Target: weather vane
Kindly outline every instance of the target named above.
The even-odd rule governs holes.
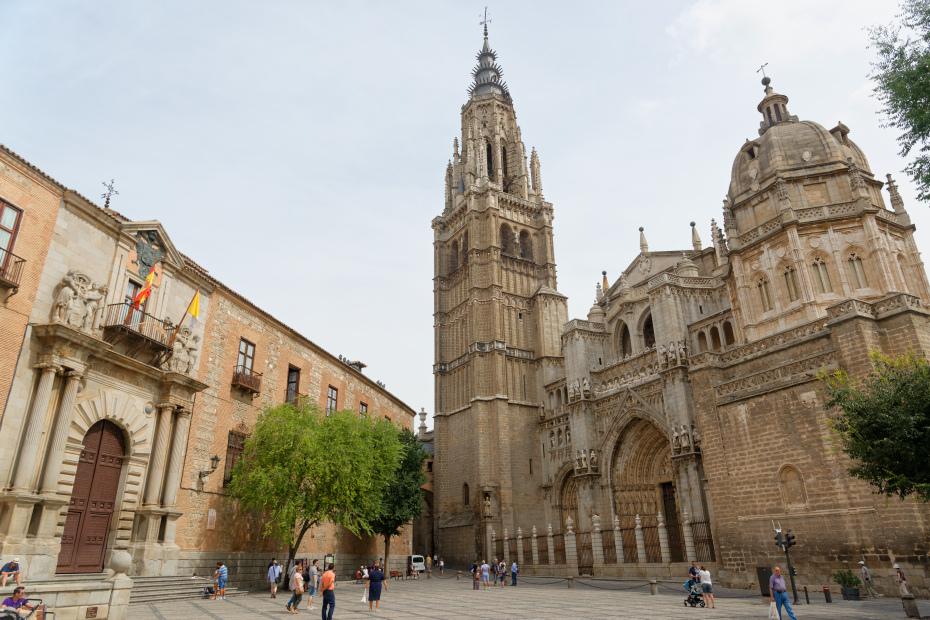
[[[113,195],[119,195],[119,193],[115,187],[115,180],[111,179],[110,183],[102,182],[102,184],[106,190],[101,196],[105,201],[104,208],[109,208],[110,200]]]
[[[485,35],[487,35],[487,25],[493,21],[487,17],[487,5],[484,10],[483,18],[478,23],[483,26]]]
[[[767,77],[766,73],[765,72],[765,68],[769,63],[765,62],[767,63],[763,63],[757,70],[757,73],[762,72],[763,76],[763,77]]]

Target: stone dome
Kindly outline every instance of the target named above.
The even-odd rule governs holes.
[[[729,197],[734,203],[748,192],[754,192],[769,179],[778,174],[805,168],[834,164],[847,165],[850,158],[863,173],[871,176],[872,172],[865,156],[859,147],[848,138],[849,129],[840,122],[832,131],[813,121],[798,121],[797,117],[789,115],[786,106],[788,98],[775,92],[766,83],[766,95],[758,107],[763,116],[759,138],[746,141],[735,158],[732,168]]]

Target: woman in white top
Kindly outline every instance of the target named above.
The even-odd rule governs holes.
[[[698,572],[698,573],[704,598],[711,608],[715,608],[715,600],[712,587],[711,574],[702,564]]]
[[[361,601],[363,603],[368,602],[368,590],[370,582],[369,581],[369,572],[367,567],[363,566],[362,568],[363,590],[363,595]]]

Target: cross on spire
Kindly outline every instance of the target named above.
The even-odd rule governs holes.
[[[487,6],[485,6],[484,11],[483,18],[478,23],[483,26],[484,36],[487,37],[488,33],[487,25],[493,21],[488,18],[487,11]]]
[[[756,73],[762,72],[763,76],[763,77],[767,77],[766,73],[765,72],[765,67],[770,63],[766,62],[765,62],[757,69]]]
[[[106,190],[101,196],[105,201],[104,208],[108,209],[110,204],[110,200],[113,195],[119,195],[119,193],[115,187],[115,180],[111,179],[110,183],[102,182],[102,184]]]

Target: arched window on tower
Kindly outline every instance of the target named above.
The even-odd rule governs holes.
[[[728,320],[723,323],[723,333],[724,341],[725,345],[729,346],[735,344],[735,336],[732,325]]]
[[[619,326],[618,343],[618,349],[621,359],[632,355],[632,347],[630,331],[626,324],[624,322],[620,322]]]
[[[864,268],[863,262],[860,256],[855,251],[849,254],[847,262],[851,286],[856,289],[866,288],[868,286],[868,282]]]
[[[653,321],[650,313],[643,323],[643,330],[644,348],[652,348],[655,344],[655,335],[653,325]]]
[[[783,274],[785,282],[787,294],[790,301],[796,301],[799,297],[799,287],[796,270],[790,265],[784,268]]]
[[[714,351],[720,350],[721,346],[721,342],[720,338],[719,331],[716,326],[712,326],[710,329],[711,346]]]
[[[513,233],[509,225],[505,224],[500,225],[500,242],[501,250],[502,254],[513,255]]]
[[[502,145],[501,148],[501,156],[500,165],[502,178],[505,186],[504,188],[506,191],[509,178],[509,171],[508,164],[506,147]]]
[[[705,333],[702,331],[698,333],[698,351],[703,352],[708,349],[707,338]]]
[[[494,179],[495,174],[494,169],[493,151],[492,147],[490,143],[486,143],[486,160],[488,179]]]
[[[469,232],[465,231],[462,237],[462,243],[460,260],[462,265],[466,264],[468,260],[469,248],[469,238],[468,233]]]
[[[760,276],[756,282],[761,307],[763,312],[767,312],[773,310],[773,302],[768,281],[765,276]]]
[[[449,258],[449,271],[450,273],[454,271],[458,268],[459,262],[459,256],[458,241],[454,239],[451,243]]]
[[[463,505],[467,507],[470,505],[470,494],[469,485],[466,483],[464,483],[462,489],[462,497]]]
[[[832,292],[832,285],[826,263],[822,257],[816,257],[811,264],[812,273],[812,277],[819,293],[823,294],[824,293]]]
[[[528,231],[522,230],[519,235],[520,247],[520,254],[521,258],[532,260],[533,256],[533,244]]]

